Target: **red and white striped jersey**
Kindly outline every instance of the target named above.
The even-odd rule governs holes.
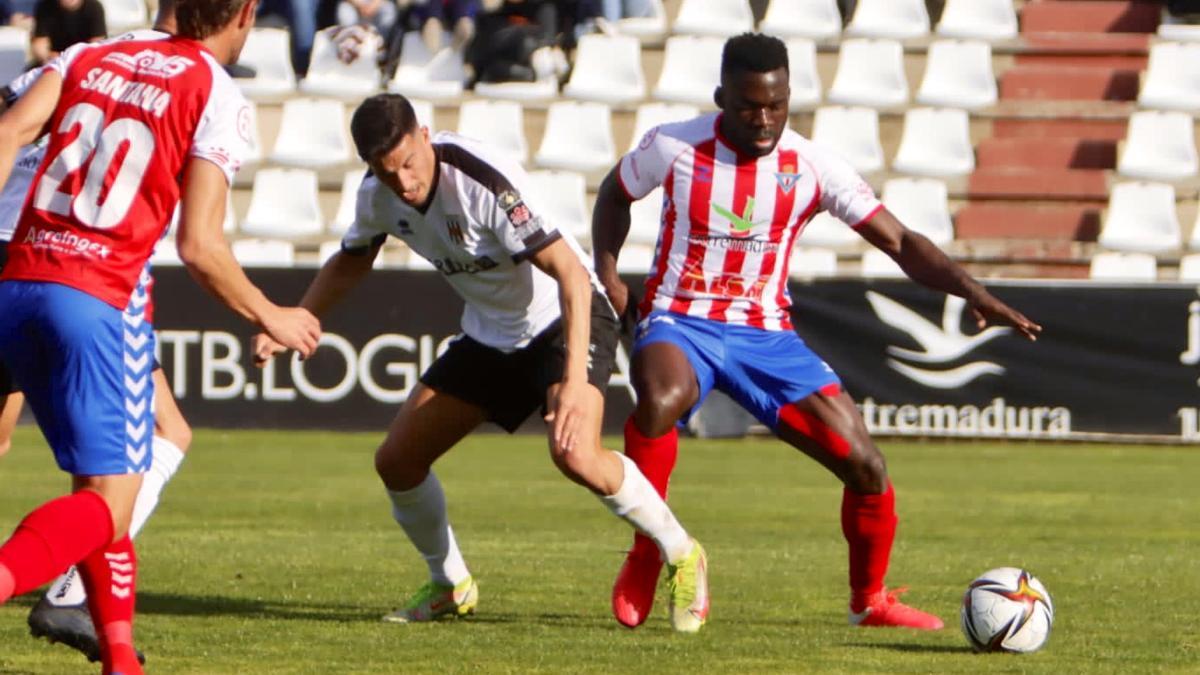
[[[190,157],[213,162],[231,181],[249,144],[250,111],[246,101],[223,69],[201,43],[178,38],[118,41],[70,48],[46,67],[62,75],[62,95],[48,125],[50,135],[45,158],[35,175],[10,247],[2,278],[55,282],[74,287],[122,310],[126,307],[156,242],[166,227],[180,197],[180,175]]]
[[[685,122],[666,124],[649,130],[636,149],[622,158],[619,169],[620,184],[631,199],[642,199],[657,187],[663,186],[663,206],[660,232],[640,311],[643,316],[655,309],[770,330],[790,330],[788,272],[791,251],[798,234],[817,212],[824,209],[851,226],[858,226],[883,208],[870,186],[838,155],[786,128],[773,153],[759,158],[740,154],[718,131],[719,113],[710,113]]]

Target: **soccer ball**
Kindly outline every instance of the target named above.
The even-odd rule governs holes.
[[[963,598],[961,612],[961,627],[968,641],[976,652],[1004,652],[1027,653],[1040,649],[1048,640],[1054,617],[1054,611],[1051,597],[1041,582],[1026,570],[1010,567],[1002,567],[985,572],[971,583]]]

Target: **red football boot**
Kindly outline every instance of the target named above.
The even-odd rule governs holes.
[[[614,584],[612,595],[612,610],[616,619],[626,627],[635,628],[643,623],[650,614],[663,564],[659,551],[652,541],[641,535],[636,535],[633,548],[629,552]]]
[[[913,608],[900,602],[898,598],[906,589],[902,588],[890,592],[885,588],[869,598],[864,608],[857,612],[851,607],[849,613],[849,624],[861,626],[876,626],[907,627],[922,630],[941,630],[944,626],[943,621],[936,616]]]

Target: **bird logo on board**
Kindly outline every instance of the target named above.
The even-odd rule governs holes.
[[[456,218],[448,218],[446,221],[446,227],[450,238],[457,246],[465,246],[465,234],[461,222]]]
[[[785,195],[790,193],[794,188],[800,176],[797,172],[795,166],[790,164],[782,167],[782,171],[774,173],[779,187]]]

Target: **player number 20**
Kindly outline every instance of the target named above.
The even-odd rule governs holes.
[[[106,126],[103,110],[89,103],[80,103],[68,109],[56,131],[65,135],[78,125],[79,132],[76,138],[62,148],[47,168],[38,184],[34,198],[34,207],[66,217],[72,215],[82,224],[97,229],[110,229],[124,220],[140,187],[145,170],[154,153],[155,139],[149,127],[137,119],[121,118]],[[81,189],[77,195],[60,191],[61,183],[91,160]],[[125,144],[127,148],[102,204],[101,197],[105,181],[120,150]]]

